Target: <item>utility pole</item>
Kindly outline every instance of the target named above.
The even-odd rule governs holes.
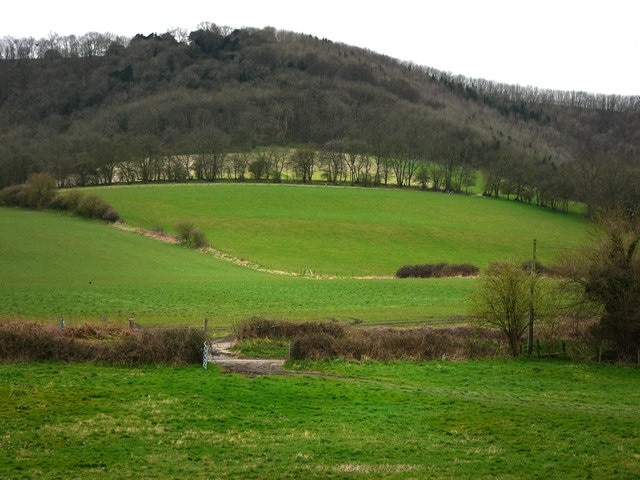
[[[534,299],[535,291],[534,287],[535,283],[536,267],[536,239],[534,239],[533,242],[532,254],[530,287],[530,297],[529,314],[528,337],[528,345],[527,352],[529,356],[532,354],[533,348],[533,338],[534,308]]]

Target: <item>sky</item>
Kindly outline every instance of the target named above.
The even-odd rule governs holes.
[[[44,38],[53,33],[78,36],[90,32],[111,33],[131,37],[137,34],[163,33],[178,28],[193,32],[203,21],[234,28],[250,27],[262,28],[267,26],[310,35],[364,48],[402,60],[463,76],[537,88],[623,95],[640,95],[640,0],[395,0],[389,1],[305,0],[185,0],[169,2],[161,0],[110,0],[105,2],[30,0],[9,2],[0,18],[0,36]]]

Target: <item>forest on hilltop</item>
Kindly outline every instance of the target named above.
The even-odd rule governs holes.
[[[359,185],[418,185],[433,190],[464,191],[481,171],[486,195],[505,194],[524,201],[566,210],[570,201],[583,201],[589,208],[640,205],[640,98],[544,90],[468,78],[401,61],[360,48],[274,28],[234,30],[205,22],[197,30],[135,36],[130,39],[97,33],[64,37],[54,34],[42,39],[5,37],[0,40],[0,187],[24,182],[31,173],[48,172],[63,186],[160,181],[214,181],[224,178],[281,181],[284,168],[298,181],[307,182],[319,171],[328,183],[346,182]]]

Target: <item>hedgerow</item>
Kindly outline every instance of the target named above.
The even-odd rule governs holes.
[[[474,276],[479,273],[479,268],[470,264],[456,264],[439,263],[435,264],[406,265],[397,270],[396,278],[439,278],[459,276],[463,277]]]
[[[336,337],[343,337],[346,332],[346,326],[336,322],[295,322],[271,320],[260,317],[253,317],[234,325],[234,333],[239,342],[246,339],[263,338],[291,338],[302,335],[311,334],[326,334]]]
[[[103,199],[96,195],[87,195],[77,190],[72,190],[63,194],[57,193],[55,179],[47,174],[42,173],[32,175],[24,184],[8,186],[0,190],[0,205],[20,207],[34,209],[50,209],[67,211],[83,217],[102,220],[110,222],[117,222],[120,218],[116,210]]]
[[[0,327],[0,361],[32,361],[53,360],[66,362],[77,361],[90,361],[103,364],[120,365],[164,364],[171,365],[197,364],[201,362],[204,343],[207,339],[205,333],[200,329],[182,327],[133,329],[118,325],[86,324],[66,327],[62,329],[58,326],[29,322],[1,322]]]
[[[350,360],[362,360],[367,359],[379,361],[405,360],[420,361],[437,359],[457,360],[502,357],[508,355],[508,347],[503,334],[497,329],[469,326],[400,328],[384,327],[365,328],[336,322],[302,323],[270,320],[260,317],[254,317],[236,325],[234,331],[240,349],[244,342],[253,342],[257,339],[290,339],[289,358],[293,360],[315,360],[340,358]],[[544,331],[544,325],[538,326],[540,334],[535,350],[537,356],[555,357],[559,356],[580,360],[597,359],[600,346],[591,332],[592,323],[584,320],[566,319],[554,326],[552,335]]]

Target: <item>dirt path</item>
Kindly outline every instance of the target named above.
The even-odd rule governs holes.
[[[285,360],[281,359],[251,359],[239,357],[230,350],[235,340],[228,338],[213,340],[209,351],[209,362],[219,365],[223,371],[230,373],[239,373],[249,375],[288,375],[294,373],[283,368]]]
[[[297,277],[297,276],[320,279],[334,279],[347,278],[367,280],[368,279],[390,279],[394,276],[361,276],[345,277],[333,275],[324,275],[316,274],[309,270],[302,274],[271,269],[267,269],[258,264],[237,258],[220,251],[212,247],[200,248],[202,252],[214,255],[217,258],[237,265],[267,273],[278,275],[292,276]],[[166,243],[177,244],[181,243],[180,240],[173,236],[165,233],[161,233],[136,227],[132,227],[120,222],[116,222],[115,227],[121,230],[145,236]]]

